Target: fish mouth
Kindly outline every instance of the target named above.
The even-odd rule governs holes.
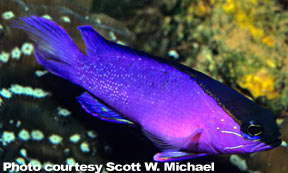
[[[264,150],[268,150],[279,146],[282,142],[282,140],[281,139],[278,139],[274,140],[274,141],[263,146],[257,149]]]
[[[269,145],[274,148],[275,147],[279,146],[282,142],[282,140],[280,139],[276,139],[276,140],[269,144],[266,145]]]

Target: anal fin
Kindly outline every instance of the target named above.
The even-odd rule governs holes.
[[[86,111],[94,116],[99,117],[100,119],[108,121],[117,123],[130,124],[134,124],[134,123],[130,121],[125,119],[118,113],[114,111],[102,103],[92,96],[87,92],[85,92],[79,97],[77,97],[77,100]]]

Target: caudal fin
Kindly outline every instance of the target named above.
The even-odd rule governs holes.
[[[45,67],[51,72],[75,83],[73,76],[74,71],[76,67],[80,65],[81,59],[86,55],[83,55],[74,43],[66,31],[62,27],[58,25],[54,22],[41,17],[32,16],[30,17],[24,17],[19,19],[22,19],[18,21],[14,20],[11,25],[12,27],[24,30],[34,42],[35,56],[39,64],[43,65]]]

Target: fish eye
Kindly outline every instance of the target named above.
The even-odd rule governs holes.
[[[263,129],[261,125],[254,124],[254,122],[250,122],[250,126],[249,124],[247,131],[250,136],[258,136],[263,133]]]

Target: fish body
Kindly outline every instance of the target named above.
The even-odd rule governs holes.
[[[86,46],[86,55],[80,52],[65,30],[55,23],[39,17],[32,16],[24,18],[19,21],[14,21],[12,26],[25,30],[34,42],[36,60],[51,72],[72,82],[82,87],[87,91],[77,98],[83,108],[92,115],[108,121],[127,124],[135,124],[141,126],[145,135],[157,145],[162,151],[154,156],[155,161],[172,161],[186,159],[211,154],[248,153],[266,150],[277,146],[282,142],[278,138],[280,134],[273,114],[259,106],[232,89],[201,73],[180,64],[174,63],[168,60],[150,55],[143,52],[119,45],[105,39],[90,26],[84,26],[78,27],[81,33]]]

